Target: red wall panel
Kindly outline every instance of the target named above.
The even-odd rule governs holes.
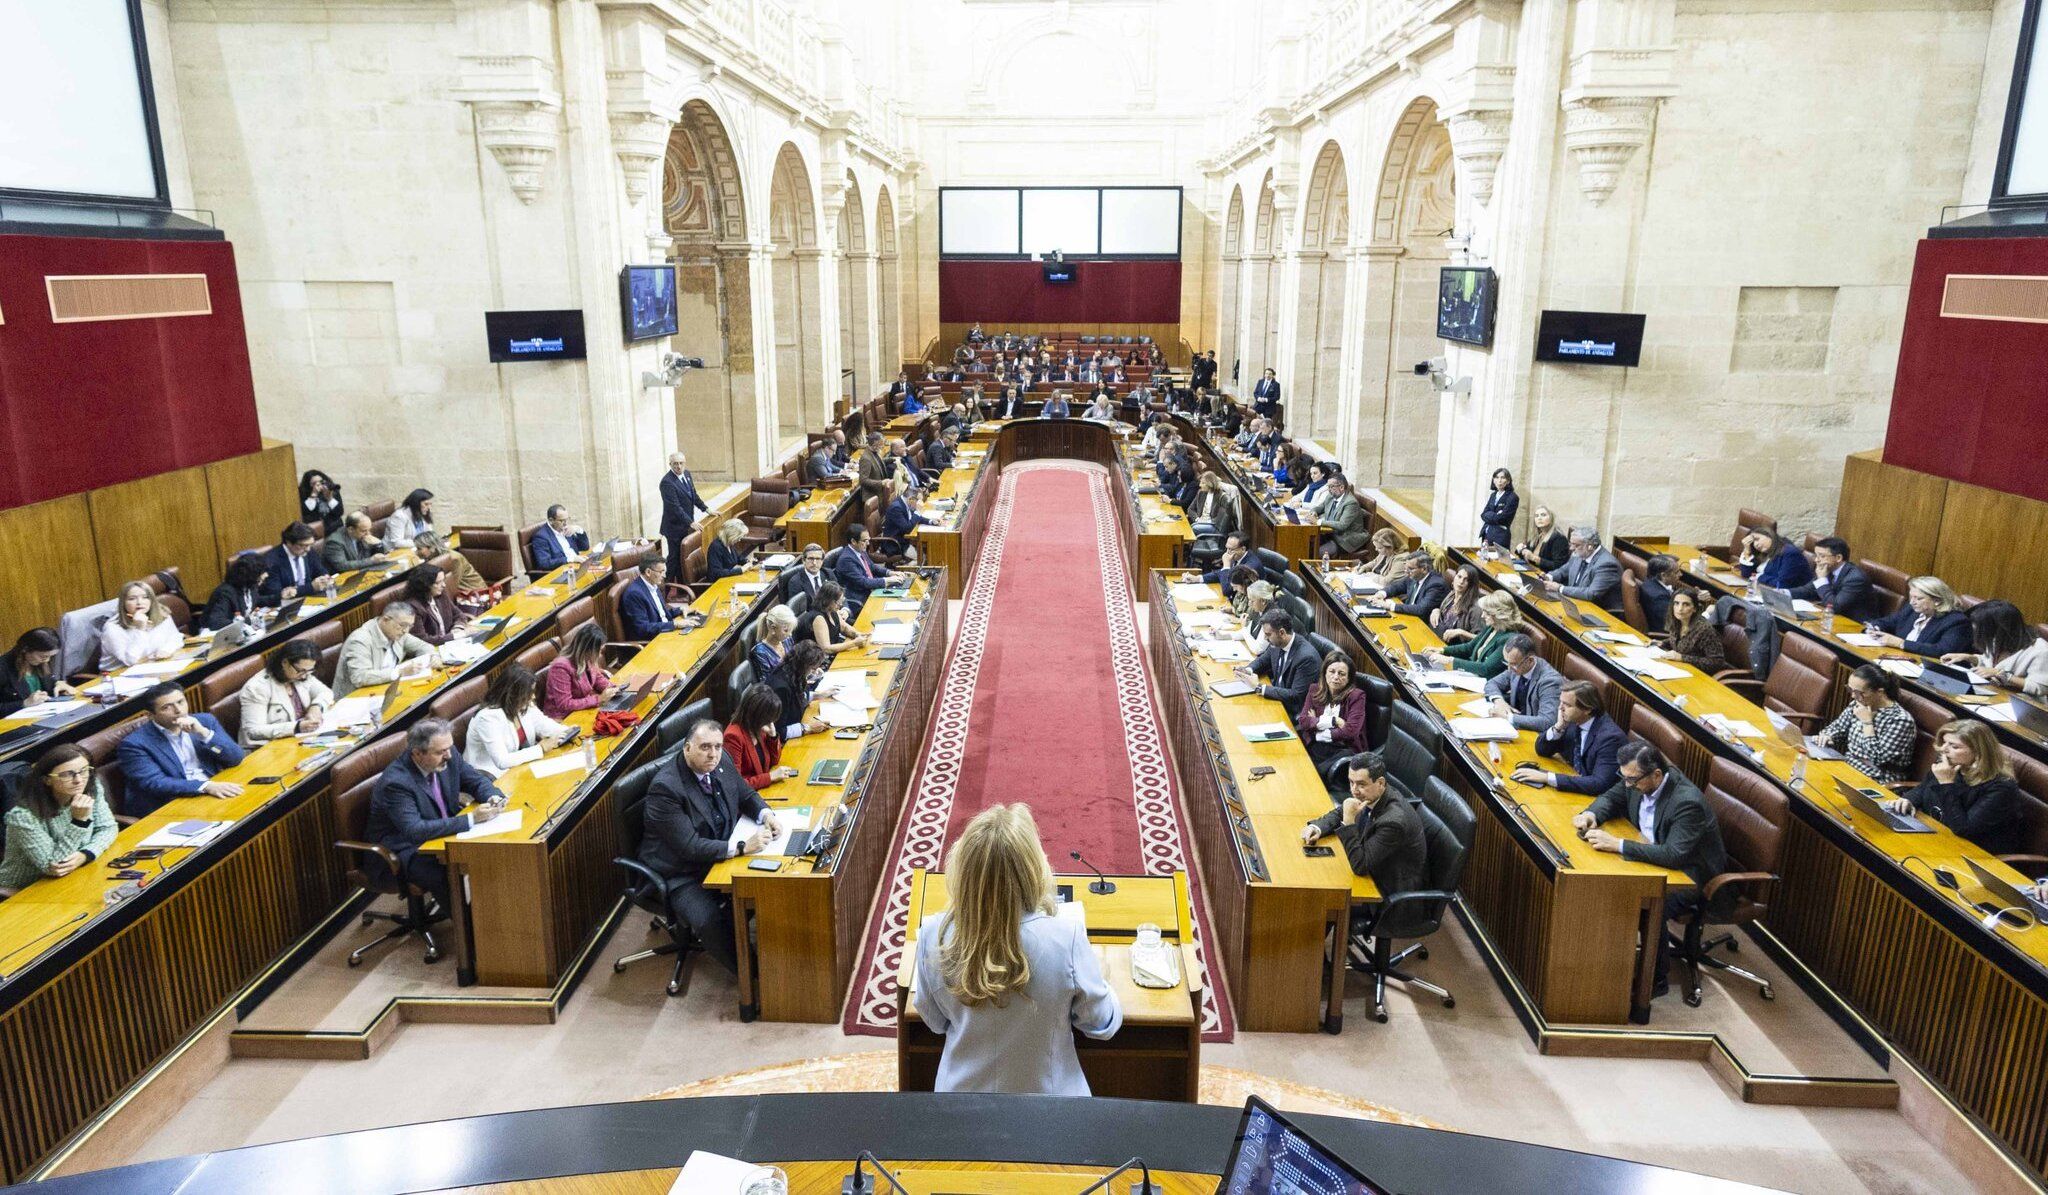
[[[942,260],[939,265],[939,301],[941,322],[1030,323],[1177,323],[1180,319],[1181,267],[1180,261],[1077,261],[1077,278],[1071,285],[1047,285],[1038,261],[994,261]]]
[[[1925,239],[1920,242],[1912,280],[1884,452],[1885,463],[2048,502],[2048,339],[2048,324],[1953,318],[1940,315],[1944,288],[1949,274],[2048,276],[2048,237],[1979,239]]]
[[[257,451],[261,445],[232,246],[222,241],[170,241],[0,235],[0,507],[21,505]],[[205,273],[213,310],[211,315],[59,324],[52,322],[44,280],[47,275]]]

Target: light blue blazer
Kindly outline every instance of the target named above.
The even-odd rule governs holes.
[[[935,1087],[938,1092],[982,1092],[1088,1096],[1091,1090],[1081,1070],[1072,1031],[1097,1039],[1111,1038],[1122,1025],[1123,1012],[1079,923],[1033,912],[1023,917],[1021,937],[1031,976],[1023,990],[1010,993],[1001,1008],[992,1003],[970,1009],[944,987],[939,956],[951,913],[942,913],[924,921],[918,934],[915,1003],[926,1026],[946,1037]]]

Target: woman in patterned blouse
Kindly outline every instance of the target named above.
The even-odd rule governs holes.
[[[1895,783],[1907,779],[1914,759],[1917,728],[1913,718],[1896,700],[1900,684],[1894,675],[1873,663],[1856,668],[1849,679],[1850,703],[1817,737],[1822,744],[1842,753],[1858,768],[1883,783]]]

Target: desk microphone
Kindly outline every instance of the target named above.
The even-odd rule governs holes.
[[[863,1172],[863,1164],[872,1165],[876,1175],[887,1182],[890,1188],[902,1195],[909,1195],[908,1191],[884,1165],[869,1151],[864,1149],[857,1157],[853,1171],[842,1181],[841,1195],[873,1195],[878,1190],[874,1179]]]
[[[1095,895],[1108,895],[1117,892],[1116,884],[1106,879],[1100,870],[1083,858],[1078,849],[1070,852],[1070,857],[1095,873],[1097,879],[1088,885],[1088,891]]]

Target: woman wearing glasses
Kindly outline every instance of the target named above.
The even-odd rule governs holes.
[[[19,889],[45,877],[61,877],[91,863],[109,849],[118,829],[100,785],[94,779],[89,756],[77,745],[65,744],[51,748],[38,758],[21,781],[13,807],[5,815],[5,850],[0,859],[0,888]]]

